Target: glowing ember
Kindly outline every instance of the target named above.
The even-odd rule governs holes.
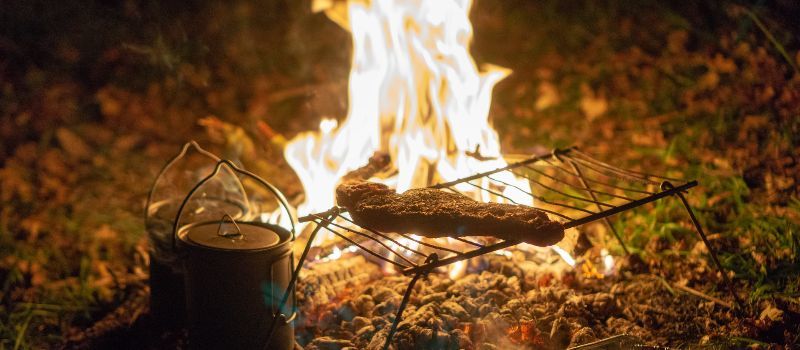
[[[497,255],[501,255],[511,259],[513,255],[513,253],[507,250],[503,249],[493,252]]]
[[[461,276],[465,272],[466,268],[466,262],[464,261],[459,261],[450,265],[449,269],[448,274],[451,279],[455,279]]]
[[[514,344],[523,345],[544,345],[544,341],[539,330],[536,327],[536,322],[532,320],[521,320],[516,324],[508,328],[506,332],[508,337]]]
[[[603,248],[601,251],[601,256],[603,260],[604,269],[604,273],[605,275],[609,275],[613,273],[614,267],[614,260],[613,256],[610,255],[607,249]]]
[[[566,263],[572,267],[575,267],[576,263],[575,259],[567,252],[558,246],[553,246],[551,247],[553,251],[555,251]]]

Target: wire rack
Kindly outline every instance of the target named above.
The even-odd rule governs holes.
[[[552,219],[561,221],[565,228],[571,228],[599,220],[607,221],[609,216],[673,195],[677,195],[697,185],[696,181],[686,181],[617,168],[597,160],[574,148],[569,148],[530,158],[500,168],[452,181],[434,185],[429,187],[462,194],[478,199],[526,205],[534,204],[536,208],[547,213]],[[314,221],[316,228],[327,231],[376,258],[394,266],[405,274],[415,274],[516,245],[517,241],[490,240],[459,237],[430,239],[404,233],[383,232],[355,223],[343,207],[335,207],[327,211],[299,218],[301,222]],[[612,233],[627,252],[626,243],[609,222]]]
[[[453,181],[435,184],[429,188],[463,194],[479,200],[532,205],[562,223],[566,229],[603,220],[627,254],[625,241],[609,222],[609,217],[667,197],[677,197],[686,210],[698,234],[708,248],[712,259],[724,278],[728,287],[733,288],[718,260],[715,252],[684,196],[687,190],[698,185],[697,181],[689,181],[619,168],[596,159],[574,147],[565,149],[557,149],[547,154],[535,156],[489,171],[479,173]],[[315,237],[322,229],[329,232],[377,259],[394,266],[405,274],[413,275],[399,308],[386,342],[388,348],[409,298],[411,290],[418,279],[436,268],[517,245],[518,241],[456,237],[431,239],[404,233],[383,232],[355,223],[343,207],[334,207],[327,211],[302,217],[298,221],[315,223],[294,275],[294,283]],[[731,288],[732,295],[739,301]],[[479,155],[472,156],[485,159]]]

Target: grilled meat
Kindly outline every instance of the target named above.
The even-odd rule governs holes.
[[[346,208],[355,222],[360,225],[387,232],[411,233],[426,237],[492,236],[506,240],[525,242],[540,246],[554,245],[564,237],[564,228],[562,224],[552,220],[542,211],[528,206],[496,203],[482,203],[462,195],[429,188],[414,189],[398,194],[385,185],[371,182],[345,182],[338,187],[336,194],[338,204]]]

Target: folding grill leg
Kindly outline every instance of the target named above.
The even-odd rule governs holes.
[[[706,236],[703,229],[690,206],[687,200],[681,192],[674,193],[680,200],[689,215],[697,233],[701,238],[707,248],[712,259],[716,267],[722,276],[728,290],[735,300],[738,306],[742,309],[744,304],[736,292],[734,285],[719,261],[715,250],[711,245]],[[673,188],[672,184],[666,181],[661,185],[666,189]]]
[[[286,304],[290,295],[293,291],[301,270],[309,252],[312,244],[317,234],[323,226],[319,223],[316,223],[316,226],[309,236],[307,243],[302,253],[292,274],[290,281],[274,315],[268,334],[265,345],[265,349],[270,343],[272,337],[276,329],[276,325],[281,317],[283,308]],[[326,219],[330,220],[333,215],[331,215]]]
[[[410,295],[413,288],[418,279],[426,272],[419,272],[413,276],[405,292],[402,300],[398,308],[397,314],[392,324],[388,334],[384,345],[383,350],[388,350],[390,346],[392,340],[399,324],[402,318],[402,315],[409,301]]]
[[[586,181],[582,172],[575,162],[569,160],[569,163],[576,172],[583,186],[587,191],[593,200],[597,202],[598,200],[595,194],[591,189]],[[621,236],[614,227],[611,223],[607,216],[602,218],[608,227],[612,232],[621,246],[626,255],[631,255],[624,241]],[[600,204],[596,204],[597,207],[600,212],[604,211]]]

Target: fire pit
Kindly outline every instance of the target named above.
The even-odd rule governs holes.
[[[624,250],[626,245],[607,219],[611,216],[672,195],[680,199],[719,271],[726,280],[730,293],[737,302],[741,303],[706,236],[683,194],[687,190],[698,185],[696,181],[685,181],[621,169],[599,161],[574,148],[570,148],[516,162],[504,167],[452,181],[431,186],[436,189],[445,189],[458,193],[459,185],[469,185],[480,190],[516,203],[513,199],[503,194],[510,187],[548,205],[540,209],[562,220],[567,229],[597,221],[604,220]],[[311,232],[294,275],[299,275],[300,271],[317,234],[323,229],[337,236],[350,245],[345,250],[357,249],[387,264],[393,265],[397,271],[412,276],[400,301],[390,328],[381,338],[385,341],[384,350],[389,348],[415,284],[421,277],[441,267],[464,262],[464,260],[500,251],[521,244],[516,241],[502,241],[486,244],[463,238],[431,239],[417,236],[379,231],[365,226],[361,226],[348,217],[345,208],[335,207],[327,211],[300,218],[301,222],[314,222],[316,226]],[[526,179],[535,189],[533,194],[499,179],[506,172]],[[570,259],[569,254],[554,245],[553,249]],[[572,194],[567,192],[577,190],[586,194]]]
[[[560,150],[511,162],[501,153],[497,134],[488,123],[488,108],[492,86],[510,72],[497,66],[478,69],[467,50],[472,30],[467,16],[471,2],[444,1],[400,2],[318,2],[313,7],[322,11],[352,33],[354,47],[349,89],[349,113],[340,127],[335,120],[322,120],[319,132],[300,135],[286,144],[285,157],[298,175],[305,190],[305,200],[298,207],[305,246],[294,274],[293,284],[301,274],[302,265],[316,247],[317,261],[338,259],[343,252],[360,252],[388,274],[399,273],[410,276],[396,305],[392,299],[378,300],[389,324],[372,325],[381,331],[363,331],[374,335],[368,348],[419,347],[443,348],[455,343],[464,348],[469,342],[444,340],[435,326],[421,341],[393,343],[416,284],[421,278],[435,271],[445,270],[453,280],[465,272],[466,260],[491,255],[513,255],[517,249],[533,250],[535,254],[559,256],[575,267],[574,248],[587,249],[585,236],[581,242],[575,227],[601,221],[613,235],[625,254],[629,253],[625,242],[608,218],[669,196],[679,199],[734,299],[739,302],[738,296],[684,195],[696,182],[626,170],[600,161],[574,148]],[[518,248],[518,241],[454,237],[431,239],[409,232],[383,232],[356,222],[343,207],[334,206],[334,187],[352,171],[362,177],[387,184],[400,192],[416,187],[424,187],[463,195],[478,201],[504,203],[534,207],[561,222],[568,231],[567,239],[549,249]],[[521,344],[530,340],[534,322],[529,321],[509,331]],[[457,334],[451,332],[458,326],[449,323],[445,338],[473,339],[472,327]],[[357,170],[373,152],[381,152],[388,157],[388,164],[370,164]],[[614,258],[603,249],[602,264],[613,270]],[[581,266],[598,275],[590,261]],[[322,348],[344,346],[326,343]],[[291,288],[284,293],[284,301],[290,294]]]

